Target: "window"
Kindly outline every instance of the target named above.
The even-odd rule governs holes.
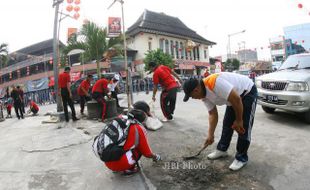
[[[174,46],[175,48],[173,41],[171,39],[170,44],[170,48],[172,57],[174,57]]]
[[[181,55],[181,59],[184,59],[185,57],[185,49],[182,42],[180,42]]]
[[[165,40],[165,53],[169,54],[169,40]]]
[[[205,48],[204,53],[204,59],[207,59],[207,52]]]
[[[164,53],[164,39],[162,38],[160,39],[159,40],[159,47]]]
[[[179,51],[180,53],[179,48],[179,42],[176,41],[175,43],[176,55],[177,60],[179,57]]]
[[[148,50],[150,50],[151,52],[152,48],[152,42],[150,40],[148,43]]]

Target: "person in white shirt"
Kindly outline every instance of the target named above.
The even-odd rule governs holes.
[[[117,93],[119,90],[118,84],[120,79],[120,76],[116,74],[115,74],[113,78],[111,80],[108,85],[108,88],[111,93],[112,99],[113,97],[116,101],[116,104],[119,109],[120,107],[118,99],[117,94]]]
[[[224,72],[220,73],[214,74],[200,80],[191,78],[184,83],[183,88],[185,95],[183,101],[186,102],[190,97],[194,99],[201,99],[207,107],[209,114],[209,126],[207,138],[205,142],[205,147],[214,143],[214,134],[218,121],[218,113],[216,105],[222,105],[226,104],[227,106],[223,122],[222,135],[215,151],[208,155],[208,159],[216,159],[227,156],[227,150],[229,147],[234,130],[238,131],[237,151],[235,157],[235,159],[229,168],[232,170],[238,170],[245,166],[248,161],[248,156],[247,152],[251,141],[251,132],[253,124],[257,100],[257,89],[252,80],[245,76],[233,73]]]

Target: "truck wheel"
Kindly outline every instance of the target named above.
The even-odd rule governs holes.
[[[306,123],[310,124],[310,110],[304,113],[304,119]]]
[[[265,112],[269,114],[273,114],[275,112],[275,108],[271,108],[264,106],[262,106],[262,108]]]

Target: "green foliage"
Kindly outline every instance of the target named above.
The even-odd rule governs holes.
[[[223,63],[225,68],[225,70],[231,71],[235,70],[239,70],[240,65],[240,61],[239,60],[234,58],[235,59],[227,59],[227,61]]]
[[[102,28],[96,25],[95,23],[91,22],[87,22],[87,23],[83,25],[78,35],[79,35],[80,39],[77,39],[77,40],[73,38],[69,39],[67,47],[63,48],[63,52],[66,56],[71,50],[76,49],[82,49],[86,51],[83,54],[83,62],[87,62],[90,61],[95,60],[97,64],[97,74],[99,75],[100,70],[99,66],[99,62],[103,59],[103,54],[110,50],[110,48],[118,49],[117,50],[118,53],[119,51],[122,40],[120,37],[112,38],[108,38],[107,34],[107,30],[106,28]]]
[[[149,51],[145,54],[146,56],[144,60],[145,66],[145,70],[148,71],[150,70],[149,63],[152,61],[156,62],[157,64],[164,65],[169,66],[167,67],[173,68],[173,60],[171,55],[165,53],[160,49],[156,49],[158,50],[153,50]]]

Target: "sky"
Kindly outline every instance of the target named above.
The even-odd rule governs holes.
[[[124,0],[125,28],[129,27],[135,22],[145,9],[157,12],[162,12],[171,16],[177,17],[187,26],[205,38],[218,44],[210,48],[210,56],[216,56],[226,54],[227,50],[228,36],[230,34],[245,30],[246,32],[231,37],[231,51],[235,53],[241,46],[241,42],[245,42],[245,49],[252,49],[257,48],[259,60],[270,60],[269,39],[283,34],[283,27],[297,24],[310,23],[310,0],[193,0],[189,1],[183,0]],[[55,11],[52,6],[53,0],[36,0],[16,1],[0,0],[0,16],[1,20],[0,37],[0,43],[7,43],[9,46],[9,53],[27,46],[49,39],[53,38],[53,27]],[[105,27],[108,21],[108,17],[121,16],[121,8],[120,3],[116,3],[109,10],[107,9],[114,0],[81,0],[80,7],[80,18],[75,20],[68,17],[62,20],[60,24],[60,41],[66,42],[68,27],[75,27],[80,28],[85,19],[92,21],[100,26]],[[59,9],[66,12],[67,1],[65,0]],[[299,2],[303,5],[302,9],[298,8]]]

